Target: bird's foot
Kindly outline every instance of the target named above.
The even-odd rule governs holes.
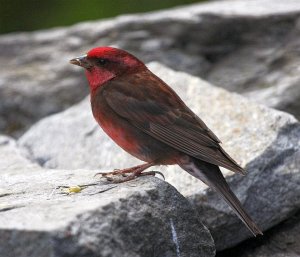
[[[146,163],[144,164],[143,164],[128,168],[124,169],[115,169],[114,171],[110,172],[100,172],[95,174],[94,176],[100,175],[104,177],[110,176],[113,175],[122,175],[122,176],[127,174],[128,173],[136,173],[141,172],[150,167],[154,165],[151,163]]]
[[[148,172],[134,172],[128,175],[124,174],[126,173],[120,174],[123,176],[113,176],[115,177],[109,176],[104,176],[107,180],[108,181],[114,183],[121,183],[133,180],[137,178],[137,177],[146,176],[155,176],[157,174],[161,175],[164,179],[165,179],[163,174],[161,172],[157,171],[150,171]]]
[[[165,181],[165,177],[162,172],[156,171],[150,171],[148,172],[143,172],[138,175],[139,176],[145,176],[149,175],[154,176],[157,174],[159,174]]]
[[[144,176],[149,175],[155,176],[155,174],[159,174],[164,178],[163,174],[160,172],[156,171],[142,172],[146,169],[154,165],[153,163],[146,163],[144,164],[125,169],[119,170],[115,170],[111,172],[102,172],[95,174],[95,176],[100,175],[105,178],[109,181],[115,183],[121,183],[132,180],[140,176]]]

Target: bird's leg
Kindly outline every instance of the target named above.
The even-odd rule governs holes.
[[[140,173],[146,169],[154,165],[153,163],[147,163],[143,164],[128,168],[124,169],[117,169],[111,172],[100,172],[95,174],[95,176],[100,175],[104,176],[113,175],[123,175],[127,173],[131,173],[140,172]]]
[[[160,174],[164,179],[164,175],[160,172],[156,171],[152,171],[146,172],[139,171],[137,172],[133,172],[129,175],[124,177],[118,178],[116,178],[106,177],[108,181],[115,183],[121,183],[132,180],[138,177],[143,176],[149,176],[147,175],[155,176],[156,174]]]
[[[94,175],[101,175],[106,178],[110,181],[116,183],[120,183],[135,179],[136,177],[141,176],[150,175],[154,176],[157,173],[161,174],[160,172],[150,171],[152,172],[147,172],[143,173],[144,170],[150,167],[155,165],[155,163],[147,163],[139,165],[133,167],[120,170],[115,170],[111,172],[101,172]],[[116,175],[121,175],[124,177],[122,178],[115,178],[107,177],[111,175],[113,176]],[[127,173],[131,173],[127,176],[126,175]]]

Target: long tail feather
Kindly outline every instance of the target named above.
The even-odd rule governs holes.
[[[213,189],[228,203],[238,216],[252,233],[255,236],[259,234],[262,235],[263,233],[243,208],[239,200],[234,194],[229,187],[218,166],[190,157],[189,163],[186,160],[178,163],[182,168],[195,177],[201,180],[206,184]]]

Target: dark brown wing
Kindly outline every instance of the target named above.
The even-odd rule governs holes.
[[[123,77],[117,80],[112,80],[103,88],[104,97],[111,108],[119,115],[126,119],[133,125],[153,137],[180,151],[199,159],[228,169],[237,172],[245,173],[244,171],[219,145],[220,141],[199,117],[198,117],[188,108],[174,91],[161,80],[149,71],[145,71],[144,74],[136,74],[129,77]]]

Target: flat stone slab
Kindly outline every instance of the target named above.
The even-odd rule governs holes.
[[[196,211],[186,199],[173,187],[160,179],[152,177],[145,177],[122,184],[110,184],[93,177],[95,170],[57,170],[45,169],[25,159],[13,140],[7,137],[0,136],[0,200],[0,256],[28,257],[67,256],[114,256],[118,257],[169,256],[207,256],[211,257],[215,255],[215,250],[213,240],[207,228],[203,226]],[[64,189],[57,186],[72,186],[92,184],[88,187],[81,186],[82,192],[66,194]]]
[[[150,63],[150,69],[173,87],[191,109],[203,119],[222,141],[224,147],[248,172],[247,176],[238,175],[224,170],[230,185],[249,213],[264,231],[270,228],[287,218],[299,207],[300,201],[300,140],[300,125],[294,116],[259,105],[240,96],[215,87],[200,79],[184,73],[173,71],[157,63]],[[44,119],[32,127],[18,142],[27,150],[28,157],[45,167],[56,169],[73,169],[77,168],[111,170],[117,168],[123,168],[140,162],[126,153],[112,142],[97,125],[92,117],[88,98],[77,105],[63,112]],[[251,236],[250,233],[225,203],[202,183],[175,166],[153,168],[164,171],[167,180],[195,205],[199,212],[202,220],[209,228],[214,238],[218,250],[230,247]]]

